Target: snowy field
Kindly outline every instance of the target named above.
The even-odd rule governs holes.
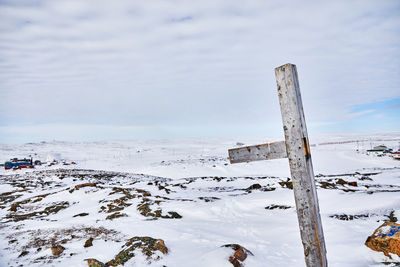
[[[263,138],[240,139],[209,139],[162,141],[125,141],[86,143],[47,142],[18,145],[0,145],[0,163],[15,157],[32,157],[44,161],[48,159],[75,161],[76,165],[40,166],[34,169],[13,171],[0,170],[0,266],[88,266],[86,259],[92,258],[105,263],[115,257],[129,238],[146,236],[164,240],[169,253],[163,254],[158,251],[149,259],[137,252],[124,266],[233,266],[228,260],[233,251],[222,245],[239,244],[253,253],[244,262],[244,266],[305,266],[287,159],[246,163],[231,165],[227,158],[227,149],[237,147],[237,141],[249,145],[275,141],[283,138]],[[400,133],[366,136],[344,136],[311,138],[311,149],[326,243],[329,266],[387,266],[400,260],[397,256],[387,257],[366,247],[363,242],[385,221],[400,219],[400,161],[391,158],[366,155],[364,151],[376,145],[384,144],[398,150]],[[65,249],[60,256],[53,256],[50,248],[55,245],[62,245]],[[85,241],[93,237],[93,246],[84,248]],[[364,140],[357,143],[339,143],[346,140]]]

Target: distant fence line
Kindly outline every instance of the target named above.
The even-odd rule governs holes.
[[[356,143],[359,142],[369,142],[392,141],[400,141],[400,138],[395,138],[391,139],[372,139],[354,140],[341,141],[333,142],[326,142],[320,143],[317,145],[323,145],[340,144]]]

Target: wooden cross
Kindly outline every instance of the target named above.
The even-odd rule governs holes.
[[[275,74],[285,136],[285,141],[263,144],[259,145],[236,148],[229,150],[229,158],[231,163],[236,163],[283,158],[288,158],[291,172],[294,193],[301,237],[304,249],[305,260],[308,267],[312,267],[327,266],[326,250],[319,208],[318,200],[312,163],[307,131],[300,91],[296,66],[292,64],[286,64],[275,69]]]

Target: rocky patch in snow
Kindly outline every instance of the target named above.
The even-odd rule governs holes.
[[[84,256],[89,266],[116,266],[135,260],[146,263],[163,262],[162,266],[171,254],[164,243],[174,242],[173,235],[179,235],[182,228],[187,232],[182,236],[188,240],[197,235],[194,241],[201,245],[205,240],[203,231],[207,230],[215,236],[218,231],[213,229],[221,226],[237,232],[231,236],[240,239],[238,234],[251,235],[255,240],[259,233],[248,227],[246,219],[254,222],[263,216],[269,216],[262,220],[276,221],[273,227],[280,227],[279,217],[289,216],[297,224],[294,203],[287,200],[292,195],[293,183],[289,177],[259,176],[229,177],[219,176],[193,177],[178,179],[171,179],[140,174],[74,169],[59,169],[0,175],[0,183],[13,190],[0,193],[0,214],[2,247],[3,251],[8,251],[9,263],[26,266],[58,265],[63,263],[80,262]],[[321,194],[334,192],[338,196],[373,196],[377,194],[400,192],[400,186],[382,183],[375,179],[381,171],[376,172],[354,173],[334,175],[317,175],[316,184]],[[372,219],[395,222],[397,209],[392,208],[354,213],[332,213],[324,215],[336,222]],[[233,254],[225,260],[235,266],[245,266],[252,253],[241,245],[233,244],[224,246],[233,248]],[[165,237],[160,235],[162,227],[174,233]],[[96,256],[104,250],[108,253],[102,258]],[[215,243],[211,245],[215,248],[228,242]],[[173,255],[180,254],[179,250],[175,250]],[[197,227],[202,230],[191,231]],[[259,231],[266,231],[263,226]]]
[[[86,259],[89,267],[97,267],[99,266],[103,267],[123,265],[132,258],[135,257],[135,253],[141,253],[146,256],[147,264],[151,264],[152,261],[156,261],[160,260],[161,256],[160,254],[168,254],[168,249],[162,239],[155,239],[151,237],[141,237],[135,236],[126,241],[126,243],[122,246],[123,250],[120,251],[113,259],[103,263],[95,259]]]

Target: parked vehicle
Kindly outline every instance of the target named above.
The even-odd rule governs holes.
[[[53,159],[52,161],[44,162],[43,162],[39,160],[33,160],[31,156],[31,158],[25,158],[21,159],[15,158],[11,159],[0,166],[4,166],[5,170],[16,170],[26,168],[35,168],[35,166],[39,166],[44,164],[48,166],[52,166],[60,164],[65,165],[75,165],[76,163],[72,161],[68,161],[64,160],[60,161]]]
[[[392,157],[395,159],[396,159],[400,160],[400,149],[397,151],[392,153]]]
[[[24,158],[25,159],[12,158],[14,159],[10,159],[10,161],[5,162],[4,166],[6,170],[12,169],[15,170],[25,168],[34,168],[33,161],[32,163],[32,158],[28,159]]]

